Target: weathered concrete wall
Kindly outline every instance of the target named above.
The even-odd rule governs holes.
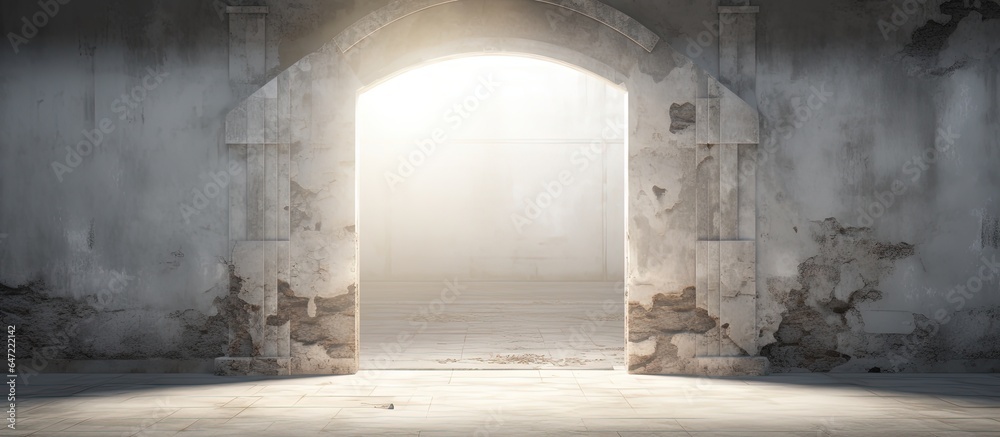
[[[217,196],[185,220],[179,206],[193,203],[193,190],[205,191],[211,173],[225,168],[218,138],[232,97],[226,77],[225,25],[206,3],[73,2],[63,5],[39,30],[26,29],[22,19],[45,13],[36,2],[8,2],[2,6],[2,26],[6,44],[11,32],[25,36],[26,43],[4,45],[0,51],[0,114],[0,159],[2,211],[0,215],[0,283],[5,283],[0,310],[13,313],[2,317],[27,334],[20,355],[22,366],[39,370],[59,370],[58,359],[210,358],[224,351],[226,336],[213,302],[226,293],[226,230]],[[79,146],[82,157],[66,152]]]
[[[998,370],[1000,282],[995,272],[1000,211],[995,198],[1000,131],[997,2],[952,0],[859,2],[759,1],[756,102],[761,113],[761,142],[757,155],[757,315],[762,322],[757,343],[777,371],[949,370],[990,371]],[[246,170],[229,164],[223,129],[226,115],[248,92],[229,85],[227,25],[215,2],[78,2],[66,4],[22,44],[0,47],[0,273],[3,319],[22,325],[37,370],[54,370],[58,359],[144,359],[205,360],[226,354],[238,355],[228,331],[241,326],[246,311],[230,281],[229,221],[226,178]],[[698,349],[690,337],[722,328],[694,302],[695,271],[693,242],[676,241],[695,228],[694,193],[668,189],[694,185],[695,172],[676,163],[673,170],[644,175],[645,168],[670,168],[670,163],[695,162],[695,148],[650,147],[632,155],[632,170],[648,183],[632,188],[646,206],[631,213],[661,220],[634,224],[633,247],[645,256],[631,268],[630,311],[635,372],[689,371],[673,358]],[[269,2],[267,44],[272,76],[325,45],[347,26],[387,1],[330,1]],[[641,144],[695,144],[691,110],[697,93],[662,85],[697,80],[695,69],[659,60],[630,65],[641,92],[629,109],[639,116],[629,135]],[[343,325],[353,303],[350,275],[302,281],[323,286],[317,291],[287,283],[277,303],[283,315],[273,324],[296,324],[303,355],[342,358],[350,368],[351,339],[317,336]],[[718,74],[718,37],[704,25],[718,21],[717,3],[607,0],[608,4],[634,17],[712,76]],[[313,231],[351,240],[352,209],[322,213],[333,218],[315,229],[316,210],[294,210],[291,239]],[[36,3],[5,3],[0,9],[1,32],[22,34],[23,21],[42,10]],[[332,197],[306,177],[293,193],[293,203],[305,206]],[[340,158],[294,147],[290,155],[304,166]],[[564,42],[570,49],[594,42],[567,28]],[[558,32],[579,19],[558,15],[545,24]],[[77,160],[65,150],[84,141],[97,144]],[[624,64],[615,47],[605,47],[606,65]],[[302,247],[318,259],[330,255],[321,247]],[[333,95],[299,93],[306,100]],[[104,134],[91,133],[107,117]],[[920,156],[937,145],[942,153]]]
[[[777,371],[1000,371],[1000,326],[996,317],[1000,302],[1000,273],[984,267],[997,268],[996,226],[1000,125],[1000,57],[1000,2],[926,1],[816,2],[805,15],[802,2],[776,1],[761,5],[758,90],[763,131],[758,181],[759,290],[763,343],[771,343],[763,351]]]

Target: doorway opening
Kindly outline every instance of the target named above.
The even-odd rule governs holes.
[[[627,91],[601,77],[551,60],[527,56],[483,55],[438,61],[404,72],[360,91],[357,109],[357,179],[360,369],[531,369],[544,368],[607,369],[624,367],[627,185]]]

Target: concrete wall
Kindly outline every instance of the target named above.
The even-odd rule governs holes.
[[[622,281],[624,276],[625,166],[624,142],[625,92],[601,78],[546,61],[512,56],[455,59],[408,72],[366,92],[358,102],[359,232],[361,281],[440,281],[442,277],[468,281]],[[603,138],[601,131],[608,126],[618,126],[618,138]],[[432,134],[440,128],[440,143]]]
[[[803,3],[776,1],[762,5],[758,94],[767,137],[761,139],[767,158],[759,167],[758,186],[760,253],[758,293],[768,301],[759,308],[772,320],[763,331],[768,346],[764,352],[778,369],[822,371],[866,371],[872,368],[903,371],[998,371],[1000,275],[983,268],[997,258],[998,175],[994,169],[1000,160],[1000,100],[998,51],[1000,47],[1000,4],[993,2],[932,1],[818,2],[805,15]]]
[[[997,161],[1000,118],[997,56],[1000,26],[996,1],[876,1],[869,2],[768,0],[759,2],[757,104],[762,116],[757,175],[757,285],[761,351],[778,371],[858,371],[876,368],[893,371],[996,371],[1000,337],[1000,281],[991,272],[998,247]],[[16,322],[34,362],[22,363],[37,370],[58,370],[65,359],[171,359],[175,370],[227,352],[227,306],[230,259],[225,196],[215,195],[213,174],[244,171],[228,164],[222,128],[225,116],[247,93],[229,85],[227,26],[215,3],[188,1],[82,1],[65,4],[35,34],[22,32],[23,21],[42,10],[34,2],[9,2],[0,7],[2,34],[23,34],[27,43],[0,48],[0,275],[5,323]],[[341,30],[386,1],[327,1],[269,2],[267,46],[277,63],[267,68],[274,75],[332,39]],[[718,73],[717,35],[704,26],[718,20],[715,2],[607,0],[609,4],[636,18],[709,73]],[[688,278],[642,294],[645,302],[658,292],[680,296]],[[694,102],[694,93],[652,97],[667,106]],[[668,75],[656,65],[640,65],[652,84]],[[84,141],[97,144],[78,159],[65,150]],[[653,115],[685,125],[681,112]],[[647,141],[673,133],[641,131]],[[653,232],[632,237],[653,241],[664,236]],[[88,134],[106,118],[104,135]]]

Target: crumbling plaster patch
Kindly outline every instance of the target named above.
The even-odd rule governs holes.
[[[647,306],[631,301],[628,310],[629,326],[628,337],[629,345],[629,372],[660,374],[667,373],[694,373],[693,367],[689,367],[688,361],[694,359],[697,341],[705,334],[716,328],[718,322],[703,309],[696,308],[694,287],[687,287],[679,293],[661,293],[654,296],[651,305]]]
[[[214,358],[226,351],[227,340],[225,314],[209,316],[194,310],[176,311],[165,314],[156,310],[139,308],[103,309],[93,296],[82,296],[80,299],[52,296],[41,281],[14,287],[0,285],[4,306],[1,314],[5,322],[16,326],[18,346],[22,352],[19,357],[26,366],[34,368],[41,362],[56,359],[84,359],[121,360],[162,358],[175,359]]]
[[[683,129],[672,133],[669,124],[671,119],[670,108],[663,102],[692,102],[696,97],[697,70],[693,64],[668,57],[659,62],[666,64],[663,75],[654,77],[646,73],[648,66],[633,70],[629,84],[629,244],[629,280],[628,301],[648,308],[653,305],[654,297],[665,290],[682,290],[694,281],[695,170],[695,129]]]
[[[974,309],[954,317],[962,322],[945,324],[935,328],[924,315],[914,314],[917,328],[908,340],[905,334],[869,334],[864,331],[864,323],[859,310],[864,303],[881,299],[883,291],[879,289],[879,281],[891,273],[897,261],[915,255],[916,247],[906,243],[890,243],[873,240],[871,228],[842,227],[836,219],[831,218],[810,224],[810,236],[819,246],[819,253],[799,263],[797,277],[769,277],[766,281],[770,305],[763,306],[761,340],[766,344],[761,353],[770,359],[773,371],[860,371],[865,366],[894,369],[894,363],[908,363],[907,357],[918,362],[908,368],[929,368],[942,365],[954,357],[995,359],[997,332],[987,330],[996,322],[989,318],[997,309]],[[964,338],[962,351],[952,351],[953,339]]]

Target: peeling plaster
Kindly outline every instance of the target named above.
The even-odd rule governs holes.
[[[879,282],[891,273],[897,261],[916,255],[918,250],[909,243],[892,243],[873,240],[871,228],[842,227],[835,218],[811,223],[811,236],[819,245],[819,253],[799,264],[797,278],[768,277],[768,291],[775,299],[777,308],[767,308],[761,338],[768,343],[760,352],[771,360],[772,370],[779,372],[804,371],[818,372],[839,371],[868,371],[867,367],[879,367],[882,371],[897,368],[894,364],[902,357],[914,361],[903,369],[934,369],[947,364],[943,356],[952,355],[950,342],[960,338],[977,337],[981,340],[966,347],[966,358],[995,358],[998,333],[987,331],[976,333],[966,331],[952,340],[946,340],[947,332],[958,330],[958,324],[943,324],[939,330],[922,314],[913,314],[917,328],[909,337],[903,334],[873,334],[865,332],[861,309],[868,303],[882,299],[884,293],[879,287]],[[996,309],[976,309],[976,317],[968,317],[969,311],[954,314],[952,319],[978,320],[991,324],[987,316],[995,313]],[[768,336],[773,331],[773,342]]]
[[[629,323],[629,371],[641,373],[665,373],[683,368],[683,358],[693,358],[695,339],[717,327],[717,320],[708,315],[707,311],[695,307],[695,287],[688,287],[678,294],[657,294],[653,297],[652,304],[648,306],[637,303],[630,303],[628,311]]]

